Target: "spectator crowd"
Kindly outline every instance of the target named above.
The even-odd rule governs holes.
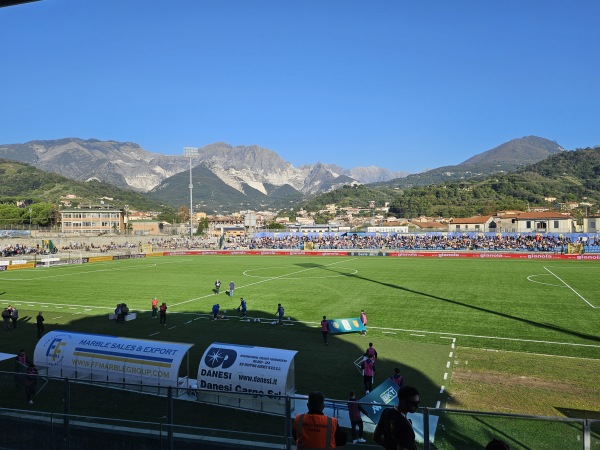
[[[471,251],[540,252],[567,253],[567,244],[584,243],[584,251],[600,249],[600,237],[576,238],[561,235],[519,234],[507,234],[485,235],[449,233],[445,235],[439,234],[370,234],[348,233],[304,235],[297,233],[272,233],[267,235],[231,237],[224,240],[222,249],[227,250],[305,250],[310,248],[315,250],[394,251]],[[174,251],[216,249],[217,244],[201,238],[170,237],[172,238],[153,238],[146,242],[156,251]],[[94,252],[105,253],[119,251],[142,251],[142,242],[135,243],[127,241],[122,243],[113,242],[100,244],[89,242],[73,242],[60,246],[60,252]],[[5,245],[0,251],[3,257],[38,254],[46,254],[48,251],[37,245],[17,244]]]

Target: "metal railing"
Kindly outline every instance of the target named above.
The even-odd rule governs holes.
[[[307,397],[298,395],[270,396],[170,387],[40,377],[35,404],[24,406],[23,374],[16,372],[0,372],[0,383],[9,388],[13,377],[15,389],[7,389],[3,394],[3,407],[0,412],[6,432],[0,434],[0,448],[33,448],[40,450],[66,450],[84,448],[121,449],[184,449],[191,448],[214,449],[236,448],[241,449],[260,449],[267,448],[290,449],[295,446],[291,437],[292,421],[299,407],[304,406]],[[536,449],[589,450],[600,447],[600,420],[522,415],[422,407],[412,418],[420,450],[461,450],[480,449],[495,436],[509,443],[511,449]],[[328,400],[326,404],[326,413],[339,419],[342,426],[348,426],[347,400]],[[366,438],[374,431],[375,424],[365,417]],[[387,406],[361,403],[366,409]],[[198,399],[207,397],[212,402],[206,403]],[[279,413],[273,413],[275,406],[281,407]]]

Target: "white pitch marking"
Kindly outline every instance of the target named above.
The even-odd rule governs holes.
[[[451,364],[449,360],[446,365],[446,368],[450,368]]]
[[[340,269],[345,269],[349,271],[347,274],[340,274],[336,275],[324,276],[308,277],[310,276],[300,278],[292,277],[289,275],[284,275],[285,279],[290,279],[288,280],[296,279],[294,280],[301,279],[322,279],[335,278],[354,275],[359,271],[351,268],[337,268]],[[271,277],[268,276],[252,275],[249,272],[261,270],[267,270],[272,268],[270,267],[266,268],[251,269],[244,271],[243,275],[254,278],[270,279]],[[320,267],[315,267],[310,269],[316,269]],[[272,267],[275,268],[282,268],[280,267]]]
[[[429,334],[434,334],[449,335],[461,337],[468,337],[495,340],[501,340],[519,342],[526,342],[569,346],[582,347],[600,348],[600,345],[571,343],[567,342],[549,341],[527,339],[492,336],[464,334],[442,332],[423,330],[400,329],[394,328],[372,327],[372,329],[389,330],[408,332],[417,332]],[[452,347],[454,350],[454,341]]]
[[[186,322],[183,324],[188,324],[193,322],[193,320],[191,320]]]
[[[446,386],[442,385],[440,390],[439,393],[442,394],[444,393],[445,387]]]
[[[560,287],[562,288],[566,286],[559,284],[546,283],[538,281],[532,279],[532,277],[534,277],[551,276],[547,274],[537,274],[535,275],[531,275],[527,277],[527,280],[531,282],[549,286],[556,287]]]
[[[149,335],[150,337],[153,336],[160,334],[160,332],[156,332],[154,333],[153,333]]]
[[[326,267],[347,262],[354,259],[347,259],[349,260],[340,261],[329,264],[322,266],[308,268],[275,277],[265,279],[239,287],[236,286],[236,290],[271,281],[286,277],[292,275],[308,271],[317,269],[322,267]],[[216,294],[206,294],[208,295],[196,298],[177,303],[171,305],[171,307],[179,306],[185,304],[198,300],[206,298],[212,297]]]
[[[178,326],[175,326],[168,328],[168,330],[171,330],[177,327]]]
[[[422,337],[426,336],[423,334],[417,334],[412,333],[409,335],[413,336]]]
[[[447,380],[448,374],[449,373],[445,373],[443,377],[444,380]]]
[[[438,400],[436,403],[436,409],[439,409],[441,404],[440,400],[439,402]]]
[[[84,275],[89,273],[106,272],[122,271],[129,270],[144,269],[148,267],[154,267],[158,264],[147,264],[143,266],[142,265],[131,267],[112,268],[104,269],[99,269],[69,273],[59,274],[28,278],[6,278],[2,281],[34,281],[46,279],[63,277]]]
[[[394,335],[398,333],[386,331],[383,331],[382,334],[394,334]]]
[[[600,307],[597,307],[592,304],[588,301],[582,296],[574,289],[563,280],[546,267],[544,267],[544,269],[554,276],[560,281],[574,293],[586,303],[591,307],[595,309]]]
[[[452,358],[453,356],[453,352],[450,352],[449,354],[449,358]]]
[[[62,318],[64,316],[59,316],[52,318],[52,320],[54,320]]]
[[[55,307],[61,309],[64,307],[69,308],[79,308],[92,310],[93,309],[109,310],[113,310],[114,308],[103,306],[91,306],[87,305],[69,304],[59,304],[44,302],[28,302],[28,306],[34,306],[38,305],[44,308]],[[16,302],[11,302],[14,303]]]

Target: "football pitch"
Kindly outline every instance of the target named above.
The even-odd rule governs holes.
[[[143,258],[0,272],[0,304],[17,306],[21,315],[18,329],[4,332],[0,352],[13,353],[24,347],[31,356],[36,343],[35,317],[41,310],[46,320],[46,331],[58,329],[148,339],[192,343],[190,376],[194,376],[203,352],[213,342],[254,345],[296,350],[296,390],[303,395],[318,388],[329,398],[345,399],[352,388],[362,395],[362,378],[353,364],[372,341],[379,354],[375,385],[391,374],[395,366],[400,368],[407,383],[420,389],[425,407],[445,407],[453,394],[453,371],[462,364],[461,350],[488,352],[490,360],[527,361],[540,356],[549,377],[555,377],[553,366],[563,360],[596,363],[600,360],[600,263],[592,261],[572,261],[311,256],[202,256],[147,257]],[[362,308],[368,316],[367,335],[351,334],[330,336],[328,347],[323,344],[319,324],[323,314],[329,318],[357,318]],[[120,324],[107,320],[117,303],[124,302],[138,315],[136,320]],[[150,317],[150,301],[155,296],[168,306],[166,327]],[[212,321],[210,311],[216,302],[226,312],[226,320]],[[240,320],[237,310],[242,296],[247,300],[249,321]],[[585,410],[600,411],[596,377],[596,390]],[[278,302],[285,307],[284,325],[274,324]],[[216,278],[223,282],[219,296],[212,293]],[[233,298],[226,293],[230,280],[236,284]],[[525,412],[516,404],[513,411],[502,412]],[[518,375],[519,367],[510,369]]]

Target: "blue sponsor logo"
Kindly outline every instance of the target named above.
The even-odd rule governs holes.
[[[67,346],[67,342],[61,338],[54,338],[47,347],[46,354],[48,358],[47,362],[49,366],[57,366],[61,364],[64,358],[63,347]]]
[[[207,353],[204,360],[207,367],[214,368],[221,367],[222,369],[226,369],[232,366],[237,358],[237,353],[235,350],[223,348],[215,347],[211,347]]]

